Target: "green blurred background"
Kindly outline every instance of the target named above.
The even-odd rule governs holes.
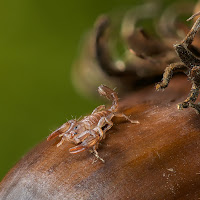
[[[83,34],[91,27],[99,14],[109,12],[115,8],[126,6],[130,7],[142,1],[124,0],[93,0],[75,1],[60,0],[54,1],[48,0],[20,0],[16,1],[12,0],[2,0],[0,3],[0,88],[1,93],[0,104],[1,113],[0,118],[0,181],[7,172],[23,155],[39,142],[43,140],[54,130],[73,115],[78,117],[90,112],[98,103],[80,96],[75,91],[70,79],[70,73],[73,62],[78,54],[78,47]]]

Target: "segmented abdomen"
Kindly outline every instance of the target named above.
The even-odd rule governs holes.
[[[81,120],[82,124],[83,122],[87,128],[88,129],[92,129],[97,126],[98,123],[101,118],[104,117],[108,116],[111,112],[111,111],[106,110],[108,111],[103,111],[97,112],[91,115],[85,117]]]

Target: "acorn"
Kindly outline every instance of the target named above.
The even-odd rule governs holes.
[[[56,146],[60,139],[59,137],[49,142],[45,141],[34,148],[17,163],[4,178],[0,184],[0,199],[5,200],[24,200],[31,199],[50,200],[54,199],[59,200],[73,200],[77,199],[86,200],[119,200],[123,199],[146,200],[170,200],[179,199],[183,200],[199,199],[200,193],[200,118],[192,108],[182,110],[178,110],[176,105],[186,97],[190,88],[184,76],[173,78],[165,92],[156,92],[154,85],[149,86],[137,92],[131,93],[120,101],[120,111],[123,112],[132,119],[136,119],[141,123],[136,125],[120,119],[114,119],[114,125],[106,134],[106,138],[100,142],[98,151],[100,156],[105,160],[105,164],[95,158],[89,151],[85,151],[78,154],[70,154],[68,149],[74,145],[67,142],[58,147]]]

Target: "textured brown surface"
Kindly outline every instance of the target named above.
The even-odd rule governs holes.
[[[88,152],[73,155],[68,152],[69,147],[74,146],[67,143],[57,148],[58,139],[48,142],[44,141],[25,156],[7,175],[0,184],[0,199],[6,200],[55,199],[85,199],[89,200],[104,199],[120,200],[123,199],[146,200],[170,200],[174,199],[183,200],[187,199],[191,200],[200,198],[200,156],[200,116],[191,108],[180,111],[176,110],[176,104],[184,100],[189,91],[190,85],[188,81],[183,77],[177,77],[172,80],[168,88],[163,92],[155,92],[154,86],[149,87],[134,94],[129,95],[121,101],[120,107],[126,114],[131,115],[131,119],[139,120],[141,124],[132,124],[116,119],[115,124],[111,130],[107,132],[107,138],[100,143],[99,155],[105,159],[106,163],[104,164],[99,161],[93,163],[95,158]]]

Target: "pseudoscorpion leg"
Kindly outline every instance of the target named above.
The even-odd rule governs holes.
[[[114,113],[114,116],[118,117],[122,117],[126,119],[126,120],[131,122],[132,123],[139,123],[139,121],[135,120],[131,120],[129,117],[122,113]]]

